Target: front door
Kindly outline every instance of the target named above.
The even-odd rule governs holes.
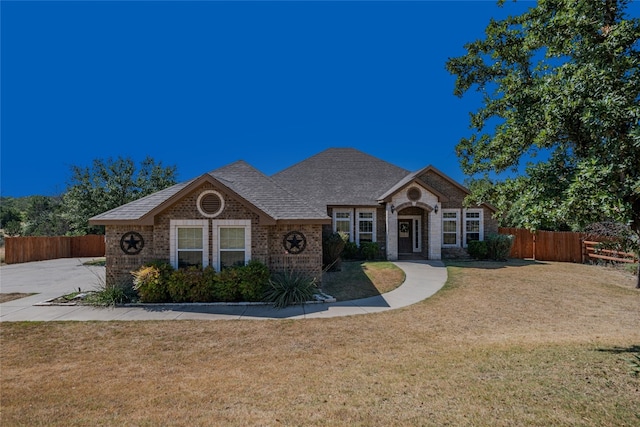
[[[412,247],[413,233],[413,219],[398,219],[398,253],[412,253],[413,251]]]

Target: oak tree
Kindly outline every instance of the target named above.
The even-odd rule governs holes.
[[[456,148],[464,172],[476,178],[471,185],[473,203],[490,202],[515,226],[531,228],[568,228],[578,230],[593,222],[611,220],[628,224],[640,237],[640,19],[628,15],[629,0],[538,0],[535,6],[519,15],[500,20],[491,20],[486,29],[484,38],[465,45],[466,55],[448,59],[446,67],[456,78],[454,93],[460,96],[475,88],[482,96],[482,106],[471,114],[471,135],[461,139]],[[516,173],[516,177],[504,178],[505,174]]]

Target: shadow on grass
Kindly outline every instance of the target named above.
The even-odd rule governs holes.
[[[450,267],[470,268],[491,269],[499,269],[509,267],[523,267],[537,265],[549,265],[546,262],[528,259],[509,259],[505,261],[477,260],[463,260],[447,259],[449,260],[444,260],[445,266]]]
[[[640,354],[640,345],[632,345],[628,347],[621,347],[617,346],[609,348],[600,348],[596,349],[596,351],[601,352],[605,352],[617,354],[628,353],[636,353]]]
[[[364,261],[344,261],[342,265],[341,271],[333,272],[328,272],[323,275],[322,291],[334,297],[339,301],[343,301],[377,296],[382,295],[373,283],[365,273],[363,267]]]

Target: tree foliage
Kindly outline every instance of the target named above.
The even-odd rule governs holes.
[[[90,226],[87,221],[91,217],[135,200],[175,184],[177,171],[175,166],[164,167],[161,162],[156,163],[152,158],[148,157],[141,162],[137,172],[134,161],[129,158],[118,157],[117,159],[95,159],[91,167],[71,166],[72,174],[68,188],[63,198],[65,218],[69,221],[71,234],[103,233],[105,229],[101,226]]]
[[[493,20],[487,25],[485,38],[464,45],[467,52],[464,56],[449,59],[445,66],[456,78],[454,94],[461,96],[474,88],[483,96],[482,107],[471,114],[471,136],[462,139],[456,147],[464,172],[477,178],[470,184],[473,203],[488,202],[493,204],[510,225],[538,229],[580,229],[592,222],[611,220],[629,224],[636,232],[640,232],[640,19],[625,14],[629,0],[540,0],[524,14],[499,21]],[[529,161],[524,175],[515,178],[497,179],[504,172],[518,171],[524,161]]]

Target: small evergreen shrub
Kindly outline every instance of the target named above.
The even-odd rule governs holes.
[[[353,260],[358,258],[359,256],[359,252],[357,244],[354,242],[347,241],[343,250],[342,255],[344,259]]]
[[[215,269],[208,265],[202,272],[200,280],[191,287],[189,297],[190,302],[212,302],[216,301],[215,296],[215,285],[218,279]]]
[[[487,242],[483,241],[469,241],[468,244],[467,250],[470,256],[476,259],[482,260],[487,258],[488,253]]]
[[[372,260],[378,257],[379,250],[379,246],[377,242],[363,242],[360,246],[360,253],[362,257],[366,260]]]
[[[503,261],[507,259],[511,251],[512,246],[514,241],[514,235],[493,234],[487,237],[487,254],[488,258],[498,261]]]
[[[201,287],[203,280],[203,270],[197,267],[187,267],[189,268],[175,270],[171,275],[167,283],[167,290],[171,301],[177,303],[188,302],[192,302],[192,293],[193,289]]]
[[[230,302],[239,301],[241,300],[240,284],[241,280],[240,273],[240,267],[230,267],[222,270],[218,275],[218,279],[214,285],[214,293],[216,301]]]
[[[333,233],[327,233],[323,234],[323,263],[325,266],[329,266],[329,271],[340,271],[341,268],[340,257],[348,240],[348,234],[341,232],[335,232]]]
[[[133,284],[133,288],[138,294],[142,302],[152,303],[157,302],[165,302],[169,300],[169,295],[167,291],[166,282],[162,280],[161,270],[157,266],[151,265],[144,265],[137,270],[131,273],[134,277]]]
[[[277,308],[283,308],[290,305],[298,304],[302,304],[310,300],[317,289],[315,279],[311,279],[296,272],[290,271],[284,273],[276,274],[269,280],[266,294],[265,295],[265,300],[272,303]]]
[[[242,301],[261,301],[264,295],[270,276],[270,272],[267,266],[258,261],[251,260],[247,265],[238,268],[239,272],[239,281],[238,288],[240,295]]]

